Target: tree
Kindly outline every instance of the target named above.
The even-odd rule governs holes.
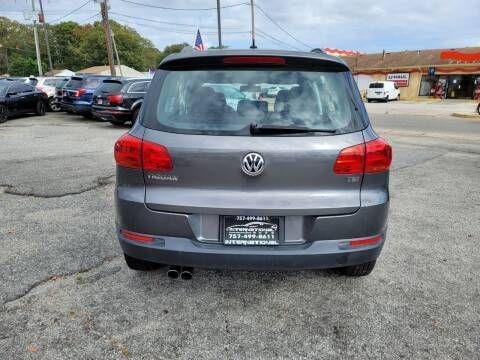
[[[101,22],[82,25],[69,21],[52,25],[48,24],[50,46],[54,67],[58,69],[68,68],[74,72],[91,66],[104,65],[108,63],[104,40],[104,34]],[[115,21],[111,21],[111,28],[114,34],[121,63],[142,72],[151,69],[156,69],[161,60],[170,54],[179,52],[189,44],[183,43],[169,45],[162,51],[158,50],[150,40],[144,38],[133,28],[123,25]],[[6,51],[0,51],[0,73],[5,73],[13,68],[17,75],[30,69],[31,59],[35,60],[35,49],[32,26],[0,17],[0,43],[3,49],[8,49],[8,55],[16,54],[15,62],[7,70],[6,61],[6,56],[1,53]],[[46,53],[43,29],[39,29],[40,45],[42,57],[46,60]],[[36,73],[36,71],[28,73],[28,75]]]
[[[160,57],[159,62],[165,58],[167,56],[171,54],[181,52],[181,50],[185,47],[190,45],[188,44],[184,42],[185,43],[179,43],[166,46],[162,52]]]
[[[27,56],[15,54],[16,55],[12,56],[9,62],[8,73],[12,76],[23,76],[38,75],[38,69],[36,59]],[[46,64],[41,64],[44,66]]]

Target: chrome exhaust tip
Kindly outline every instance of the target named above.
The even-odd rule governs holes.
[[[183,267],[181,272],[180,275],[181,279],[184,280],[191,280],[193,276],[193,268],[191,267]]]
[[[176,266],[170,266],[167,272],[167,276],[172,279],[178,279],[178,278],[180,274],[180,267]]]

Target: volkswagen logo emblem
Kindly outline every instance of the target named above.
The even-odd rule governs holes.
[[[242,161],[242,169],[244,173],[250,176],[257,176],[261,174],[263,172],[265,163],[263,158],[260,154],[256,153],[247,153],[249,154],[245,155]]]

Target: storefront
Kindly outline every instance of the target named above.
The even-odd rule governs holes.
[[[361,92],[365,91],[370,81],[387,80],[393,81],[400,87],[402,99],[413,99],[419,97],[428,97],[452,99],[480,99],[480,48],[464,48],[455,50],[449,49],[427,50],[408,51],[374,54],[359,54],[352,56],[343,56],[353,73]]]

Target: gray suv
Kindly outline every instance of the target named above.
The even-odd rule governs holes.
[[[373,131],[351,72],[342,60],[321,53],[251,50],[184,52],[166,57],[158,68],[135,126],[116,142],[114,151],[117,166],[116,193],[117,234],[129,267],[138,270],[156,269],[162,265],[174,266],[172,272],[195,267],[256,270],[339,268],[345,275],[360,276],[371,273],[386,237],[389,196],[389,171],[392,155],[391,147]]]

